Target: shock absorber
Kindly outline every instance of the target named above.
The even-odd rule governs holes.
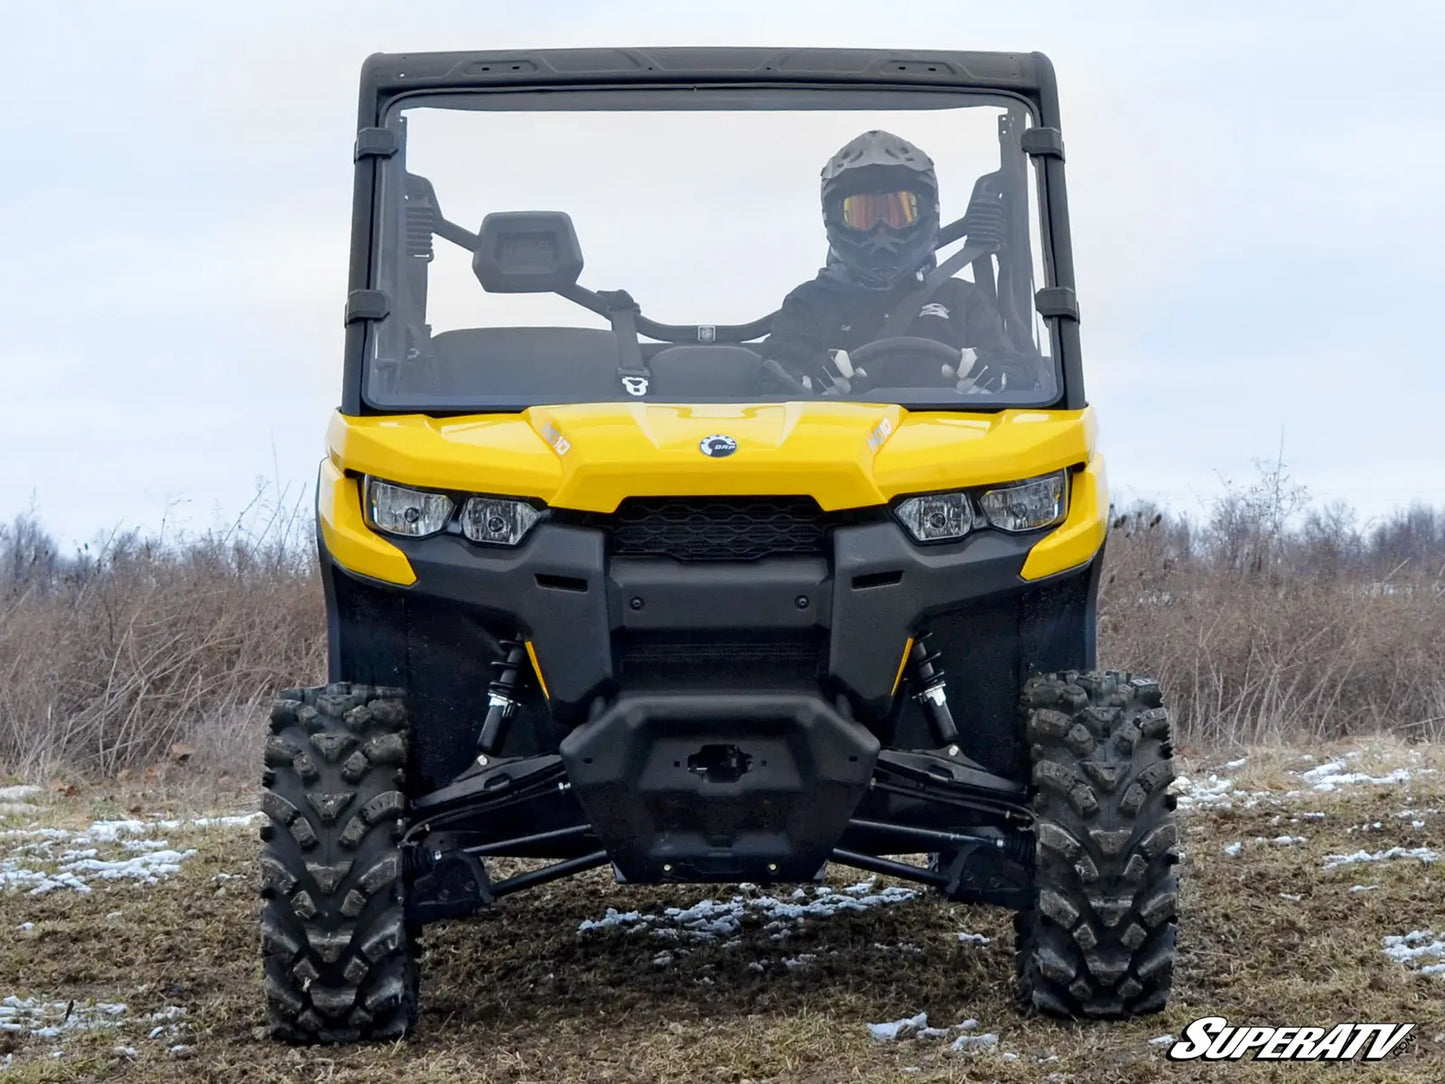
[[[490,663],[494,676],[488,687],[488,709],[477,742],[478,751],[483,754],[494,754],[504,740],[507,723],[518,707],[516,696],[526,653],[520,632],[517,639],[499,641],[504,657]]]
[[[945,672],[939,664],[940,654],[926,646],[932,634],[925,630],[918,634],[911,654],[912,676],[919,691],[914,694],[928,716],[934,735],[940,746],[951,744],[957,740],[958,732],[947,702]]]

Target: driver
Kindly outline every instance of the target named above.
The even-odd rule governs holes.
[[[827,264],[816,277],[786,295],[762,352],[811,390],[847,390],[854,373],[846,352],[881,337],[912,336],[933,339],[960,350],[959,363],[942,376],[959,376],[961,390],[972,381],[978,351],[1008,351],[1000,315],[985,295],[964,279],[948,278],[930,295],[919,298],[917,312],[888,316],[936,265],[934,252],[940,225],[937,182],[932,159],[917,147],[892,133],[874,129],[859,135],[839,150],[822,169],[822,209],[829,249]]]

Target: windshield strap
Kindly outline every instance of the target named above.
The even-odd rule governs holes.
[[[606,316],[618,341],[619,351],[618,377],[628,394],[635,397],[643,397],[648,393],[651,376],[642,356],[638,335],[637,323],[640,307],[625,290],[607,292],[597,291],[607,302]]]

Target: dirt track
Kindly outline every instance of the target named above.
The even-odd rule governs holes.
[[[1170,1063],[1154,1037],[1179,1033],[1193,1018],[1217,1014],[1237,1023],[1322,1026],[1344,1021],[1415,1021],[1414,1039],[1397,1059],[1345,1071],[1349,1080],[1437,1082],[1445,1078],[1445,974],[1421,974],[1433,955],[1402,963],[1386,955],[1384,937],[1430,930],[1445,939],[1445,755],[1394,752],[1382,759],[1369,752],[1310,780],[1298,755],[1253,755],[1228,788],[1195,763],[1184,799],[1186,882],[1175,1001],[1164,1015],[1129,1024],[1063,1024],[1022,1016],[1009,1002],[1013,965],[1009,915],[999,910],[951,908],[928,895],[781,922],[757,897],[815,903],[817,891],[708,889],[622,889],[599,874],[516,897],[472,922],[427,930],[421,1028],[410,1042],[387,1047],[297,1051],[261,1040],[253,828],[143,827],[16,851],[43,836],[0,836],[0,931],[0,976],[0,1073],[19,1081],[70,1080],[744,1081],[947,1080],[1152,1082],[1161,1079],[1315,1080],[1322,1066]],[[72,855],[94,849],[100,861],[195,848],[154,884],[104,880]],[[11,830],[48,824],[80,829],[125,807],[72,799],[0,821]],[[740,930],[700,941],[665,907],[688,907],[710,897],[742,913]],[[91,892],[60,888],[33,896],[16,872],[54,873],[66,853]],[[866,1026],[922,1013],[945,1035],[876,1042]],[[654,916],[647,929],[578,929],[610,908]],[[1408,774],[1391,783],[1355,782],[1315,791],[1315,782],[1355,773],[1381,778],[1402,764]],[[1390,852],[1399,857],[1327,866],[1327,856]],[[829,887],[842,895],[864,875],[836,869]],[[956,1036],[998,1035],[953,1051]]]

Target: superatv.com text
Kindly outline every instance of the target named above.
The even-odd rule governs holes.
[[[1342,1023],[1331,1028],[1303,1026],[1231,1026],[1225,1018],[1208,1017],[1195,1020],[1185,1029],[1184,1038],[1170,1046],[1168,1057],[1172,1060],[1239,1060],[1252,1054],[1254,1060],[1304,1060],[1343,1061],[1358,1058],[1368,1061],[1377,1061],[1398,1052],[1415,1025],[1411,1023]]]

